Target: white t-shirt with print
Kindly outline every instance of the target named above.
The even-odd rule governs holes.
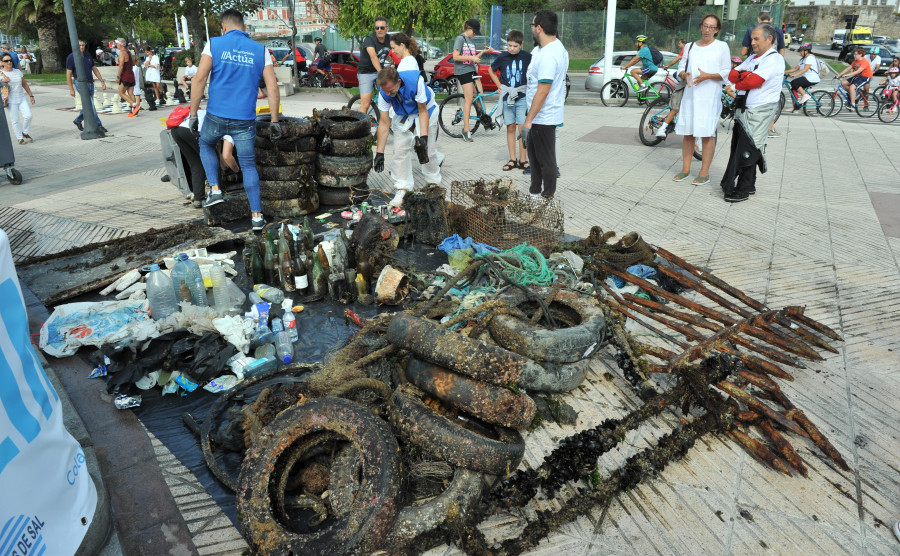
[[[542,125],[561,125],[564,120],[565,86],[565,78],[569,62],[569,55],[559,39],[555,39],[543,47],[535,47],[532,52],[532,59],[527,71],[526,104],[530,108],[537,91],[539,82],[551,82],[551,88],[542,107],[531,123]]]
[[[890,78],[889,76],[887,87],[889,88],[896,89],[900,88],[900,74],[896,77]]]
[[[866,55],[866,59],[869,63],[872,70],[873,74],[880,70],[882,60],[880,56],[876,55],[874,59]]]

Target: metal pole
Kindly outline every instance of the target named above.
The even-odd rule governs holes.
[[[204,9],[204,15],[203,15],[205,27],[206,35],[206,40],[208,44],[210,40],[210,39],[208,27],[208,19],[206,11]]]
[[[84,60],[79,46],[79,42],[71,0],[63,0],[69,36],[72,46],[76,78],[79,83],[78,92],[81,96],[84,114],[84,129],[81,133],[81,138],[85,140],[101,138],[106,136],[97,126],[97,114],[88,87],[88,77],[84,73]]]
[[[616,16],[616,0],[608,0],[606,14],[606,20],[604,56],[604,75],[603,82],[606,83],[612,73],[614,45],[614,35]]]
[[[174,15],[175,20],[176,40],[176,45],[182,45],[181,36],[181,34],[179,28],[179,19],[177,14]]]
[[[181,15],[182,29],[182,35],[184,42],[183,48],[187,51],[190,47],[190,37],[187,19],[185,15]]]

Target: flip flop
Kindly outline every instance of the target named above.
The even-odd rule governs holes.
[[[684,181],[684,180],[688,178],[690,174],[688,173],[678,173],[673,177],[673,181],[678,182]]]

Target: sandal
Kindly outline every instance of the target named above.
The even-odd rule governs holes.
[[[519,169],[520,168],[524,170],[529,170],[530,168],[530,163],[527,161],[519,165]]]
[[[19,139],[17,144],[24,145],[27,143],[25,139]]]
[[[692,185],[698,186],[703,185],[707,185],[710,181],[710,177],[708,176],[699,176],[699,175],[693,180]]]
[[[27,140],[28,142],[32,142],[34,141],[32,137],[31,136],[27,134],[23,134],[23,138]]]
[[[690,174],[682,172],[677,174],[673,177],[673,181],[679,182],[684,180],[688,178]]]
[[[507,164],[503,166],[502,170],[505,171],[510,171],[519,167],[519,165],[517,161],[512,159],[510,159]]]

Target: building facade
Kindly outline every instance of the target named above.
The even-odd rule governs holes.
[[[255,38],[282,38],[286,40],[291,36],[292,28],[290,17],[290,0],[264,0],[263,7],[256,11],[247,14],[246,21],[249,33]],[[314,0],[304,1],[294,0],[294,19],[296,24],[298,36],[310,35],[314,36],[324,36],[327,29],[335,23],[338,13],[336,5],[322,0]]]

